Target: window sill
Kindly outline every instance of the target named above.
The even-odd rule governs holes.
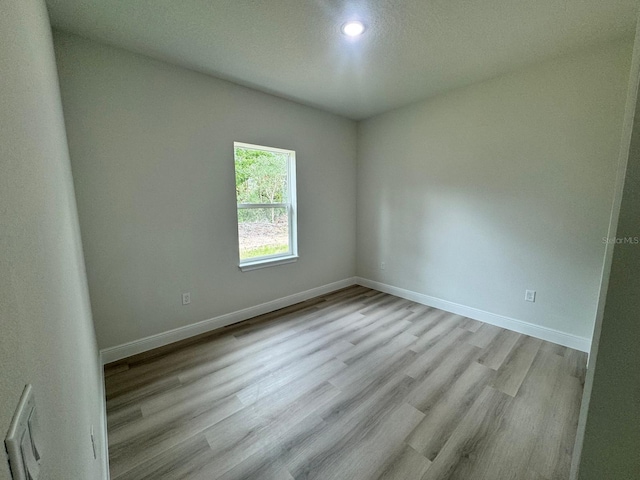
[[[239,265],[240,271],[249,271],[269,267],[286,264],[292,263],[296,262],[299,257],[296,255],[290,255],[292,256],[281,257],[269,259],[265,259],[251,262],[246,262]]]

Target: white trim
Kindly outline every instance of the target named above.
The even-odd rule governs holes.
[[[287,210],[289,226],[289,241],[290,253],[294,256],[298,257],[298,242],[297,219],[297,187],[296,152],[292,150],[289,154],[287,173],[287,189],[288,205]]]
[[[243,209],[256,209],[277,208],[281,208],[285,209],[289,207],[289,203],[238,203],[236,208]]]
[[[538,325],[504,316],[423,294],[360,277],[356,277],[357,284],[419,303],[463,316],[503,328],[585,352],[589,352],[591,341],[587,338],[581,337]]]
[[[104,364],[102,352],[99,353],[100,377],[100,385],[101,407],[102,439],[102,459],[105,470],[104,475],[104,480],[110,480],[109,456],[108,445],[108,426],[107,421],[106,398],[106,391],[104,369]]]
[[[209,319],[113,347],[102,349],[99,354],[103,365],[220,328],[289,306],[346,287],[357,284],[436,308],[528,335],[585,352],[589,351],[591,343],[589,339],[474,308],[393,286],[359,277],[352,277],[237,311],[228,313]]]
[[[356,284],[355,277],[345,279],[254,306],[181,327],[120,345],[103,349],[100,352],[103,365],[122,359],[182,340],[270,312],[322,295]]]
[[[291,255],[289,254],[284,256],[280,255],[276,256],[266,256],[260,257],[259,256],[260,260],[250,262],[248,261],[244,262],[239,265],[240,270],[244,272],[263,268],[291,263],[293,263],[297,261],[299,257],[296,255]]]
[[[269,151],[275,153],[279,153],[286,154],[295,153],[295,151],[293,150],[267,146],[247,143],[234,141],[234,148],[241,148],[255,150],[260,150]]]

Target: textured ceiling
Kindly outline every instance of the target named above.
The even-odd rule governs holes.
[[[631,34],[635,27],[637,0],[216,0],[47,0],[54,27],[134,51],[356,119],[362,119],[450,89],[483,80],[518,67],[588,45]],[[339,33],[341,24],[353,17],[360,19],[368,26],[365,34],[355,42]]]

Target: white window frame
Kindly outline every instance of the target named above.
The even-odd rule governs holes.
[[[245,204],[237,203],[236,216],[236,220],[238,224],[238,216],[237,214],[239,209],[259,208],[283,208],[287,209],[288,216],[289,240],[289,251],[285,253],[273,254],[245,260],[240,259],[239,238],[238,239],[238,248],[239,268],[243,271],[248,271],[273,266],[296,262],[298,258],[297,231],[297,206],[296,183],[296,152],[292,150],[278,148],[239,142],[234,142],[234,176],[235,174],[235,152],[236,148],[241,148],[265,151],[281,154],[287,154],[287,201],[283,203],[258,204],[256,203]]]

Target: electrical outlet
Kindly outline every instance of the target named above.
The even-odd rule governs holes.
[[[182,294],[182,305],[187,305],[191,303],[191,294],[187,292]]]
[[[525,293],[525,300],[529,302],[535,302],[536,295],[536,291],[532,290],[526,290]]]
[[[385,270],[386,265],[384,261],[381,261],[380,264],[380,268],[381,270]]]

